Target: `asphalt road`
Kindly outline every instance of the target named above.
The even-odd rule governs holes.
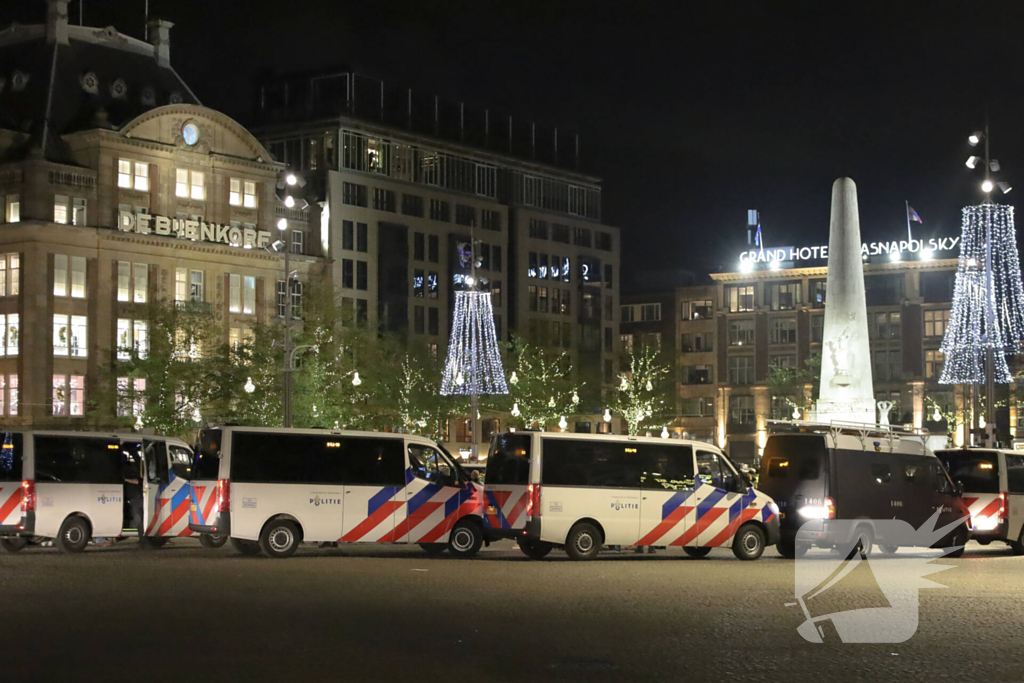
[[[1024,679],[1024,557],[1010,556],[1001,545],[971,546],[963,559],[937,561],[954,567],[931,578],[950,587],[921,590],[918,632],[900,644],[844,645],[826,625],[826,644],[811,644],[796,632],[805,615],[794,603],[794,564],[770,552],[759,561],[743,563],[722,549],[699,561],[670,550],[653,556],[611,552],[590,563],[571,562],[557,549],[545,562],[527,560],[512,544],[496,544],[472,560],[430,559],[417,548],[356,546],[325,550],[305,548],[288,560],[240,557],[229,548],[208,552],[193,541],[178,541],[158,551],[140,551],[132,541],[70,557],[42,548],[0,555],[0,681],[135,681],[475,681],[817,681],[942,680],[1017,681]],[[829,591],[830,610],[879,605],[878,579],[859,568]],[[901,550],[901,560],[917,556]]]

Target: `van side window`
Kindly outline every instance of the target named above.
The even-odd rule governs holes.
[[[637,488],[640,480],[640,463],[635,442],[558,439],[542,439],[542,484],[556,486],[571,486]]]
[[[921,468],[919,465],[909,464],[904,466],[904,482],[909,485],[917,484],[922,480],[921,473]]]
[[[190,450],[180,446],[170,445],[169,448],[171,464],[171,468],[177,478],[189,479],[191,474],[192,458],[192,454]]]
[[[945,470],[940,463],[933,464],[933,471],[936,490],[942,493],[949,493],[954,492],[955,488]]]
[[[1024,494],[1024,455],[1009,454],[1005,454],[1008,491],[1010,493]]]
[[[331,434],[299,434],[239,431],[232,433],[231,456],[231,479],[239,482],[262,483],[346,484],[361,485],[403,485],[404,479],[403,440],[396,438],[371,438],[343,437]]]
[[[22,461],[23,457],[23,437],[21,433],[6,432],[3,436],[2,448],[0,448],[0,482],[7,481],[20,481],[23,477]]]
[[[115,439],[80,437],[36,435],[34,439],[35,453],[35,471],[37,481],[104,484],[123,484],[121,466],[121,447],[119,441]]]
[[[640,477],[641,488],[659,490],[694,490],[695,472],[692,448],[688,446],[654,446],[642,443],[638,448],[643,466]]]
[[[717,488],[725,488],[724,475],[732,473],[727,470],[723,471],[723,466],[720,459],[717,454],[710,451],[697,450],[697,476],[700,482],[704,484],[711,485]]]
[[[890,465],[885,463],[871,463],[871,478],[874,483],[879,484],[891,484],[891,472]]]
[[[451,467],[438,451],[430,447],[411,443],[408,448],[409,458],[409,465],[413,474],[417,478],[441,485],[453,485],[456,479],[455,474]]]

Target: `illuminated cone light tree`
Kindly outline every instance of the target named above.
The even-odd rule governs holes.
[[[455,306],[440,394],[445,395],[469,395],[472,401],[471,416],[473,427],[473,455],[477,454],[478,396],[482,394],[508,394],[508,389],[504,374],[496,333],[490,292],[480,291],[477,287],[485,285],[476,278],[476,268],[480,262],[474,254],[472,237],[470,243],[459,245],[459,259],[470,268],[470,274],[462,279],[463,290],[455,292]]]

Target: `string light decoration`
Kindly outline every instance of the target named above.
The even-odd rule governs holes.
[[[451,332],[440,394],[453,395],[507,394],[508,390],[496,336],[490,292],[470,291],[457,291]]]
[[[963,208],[961,248],[950,318],[940,350],[946,358],[939,384],[984,384],[987,351],[992,348],[994,357],[993,376],[996,383],[1010,383],[1011,375],[1006,360],[1006,354],[1019,354],[1024,348],[1024,292],[1017,249],[1013,207],[999,204],[985,204]],[[986,242],[989,231],[991,235],[991,249]]]
[[[655,407],[664,405],[664,392],[657,392],[656,388],[662,378],[669,374],[670,369],[658,361],[658,351],[651,346],[645,344],[642,348],[630,350],[630,370],[620,375],[621,381],[615,399],[615,412],[621,415],[625,421],[629,435],[634,436],[639,432],[641,423],[653,416]]]
[[[511,370],[508,395],[489,402],[488,409],[500,413],[509,412],[513,419],[509,421],[510,426],[544,429],[558,422],[561,416],[569,417],[578,415],[581,399],[578,392],[581,387],[573,377],[571,358],[565,352],[553,353],[529,343],[521,337],[514,335],[507,347],[506,363]]]
[[[14,473],[14,447],[11,432],[6,432],[4,441],[0,450],[0,472],[9,475],[14,474],[20,477],[20,473]]]

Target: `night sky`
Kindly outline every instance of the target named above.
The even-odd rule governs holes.
[[[736,268],[735,251],[725,240],[745,235],[746,209],[759,208],[768,246],[827,243],[830,186],[835,177],[848,175],[858,183],[863,236],[866,241],[905,237],[904,199],[925,219],[915,236],[959,235],[960,206],[980,201],[980,172],[966,170],[967,134],[982,126],[988,108],[994,141],[993,154],[1004,165],[1001,178],[1024,189],[1024,88],[1022,83],[1024,3],[847,2],[848,12],[831,3],[551,2],[430,1],[408,2],[150,0],[150,16],[172,20],[172,63],[204,103],[245,121],[250,119],[254,76],[263,70],[305,70],[347,65],[384,81],[500,109],[581,134],[582,169],[604,178],[604,221],[622,228],[624,288],[642,289],[673,280],[666,270]],[[144,0],[85,0],[85,25],[114,25],[129,35],[142,36]],[[41,23],[46,7],[36,0],[20,0],[0,6],[0,22]],[[70,3],[71,21],[77,24],[78,2]]]

